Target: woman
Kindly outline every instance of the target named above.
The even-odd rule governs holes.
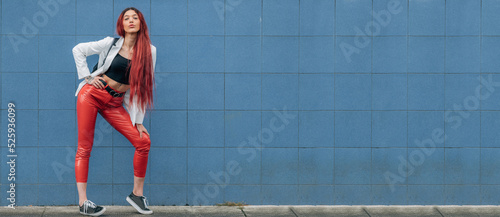
[[[134,187],[130,195],[125,198],[136,210],[143,214],[152,214],[152,210],[149,209],[147,200],[143,193],[144,179],[146,172],[150,143],[149,133],[142,124],[146,108],[152,109],[153,105],[154,70],[156,59],[156,49],[150,42],[147,25],[141,12],[135,8],[131,7],[122,11],[117,22],[117,34],[121,37],[114,43],[113,37],[107,37],[102,40],[84,43],[80,43],[73,48],[73,52],[79,79],[85,78],[76,92],[77,100],[78,135],[78,148],[75,158],[75,175],[78,189],[80,214],[98,216],[104,213],[106,209],[87,199],[86,192],[89,158],[93,143],[96,117],[98,112],[112,126],[129,140],[135,148],[135,152],[133,160],[134,174]],[[91,74],[87,66],[86,57],[94,54],[99,54],[99,68]],[[127,110],[121,105],[124,104]]]

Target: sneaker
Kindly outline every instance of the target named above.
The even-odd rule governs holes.
[[[133,194],[133,192],[128,196],[126,198],[127,202],[128,202],[139,212],[143,214],[151,214],[154,212],[148,208],[148,202],[145,196],[137,196]]]
[[[96,205],[96,204],[89,200],[85,200],[82,206],[79,206],[80,212],[80,214],[94,216],[99,216],[105,212],[106,208],[101,206]]]

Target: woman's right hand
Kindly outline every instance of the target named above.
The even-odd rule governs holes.
[[[89,84],[94,86],[95,87],[99,89],[103,89],[104,88],[104,84],[99,80],[101,80],[105,81],[104,78],[103,78],[100,76],[96,76],[96,78],[95,76],[93,80],[92,78],[92,80]]]

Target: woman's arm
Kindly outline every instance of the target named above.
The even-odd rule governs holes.
[[[105,38],[98,41],[93,41],[84,43],[80,43],[75,46],[72,50],[76,65],[78,75],[78,79],[81,79],[90,76],[90,71],[87,64],[86,57],[90,55],[97,54],[102,52],[109,47],[113,40],[113,38],[109,36]]]

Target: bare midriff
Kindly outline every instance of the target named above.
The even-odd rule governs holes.
[[[130,85],[120,83],[112,79],[111,78],[104,74],[100,74],[99,76],[103,77],[107,84],[112,88],[118,91],[122,92],[126,92],[130,87]]]
[[[107,84],[112,88],[118,91],[122,92],[126,92],[130,87],[130,85],[120,83],[112,79],[103,73],[103,74],[98,75],[102,77],[103,77]],[[125,51],[122,49],[120,49],[119,54],[128,60],[130,55]]]

